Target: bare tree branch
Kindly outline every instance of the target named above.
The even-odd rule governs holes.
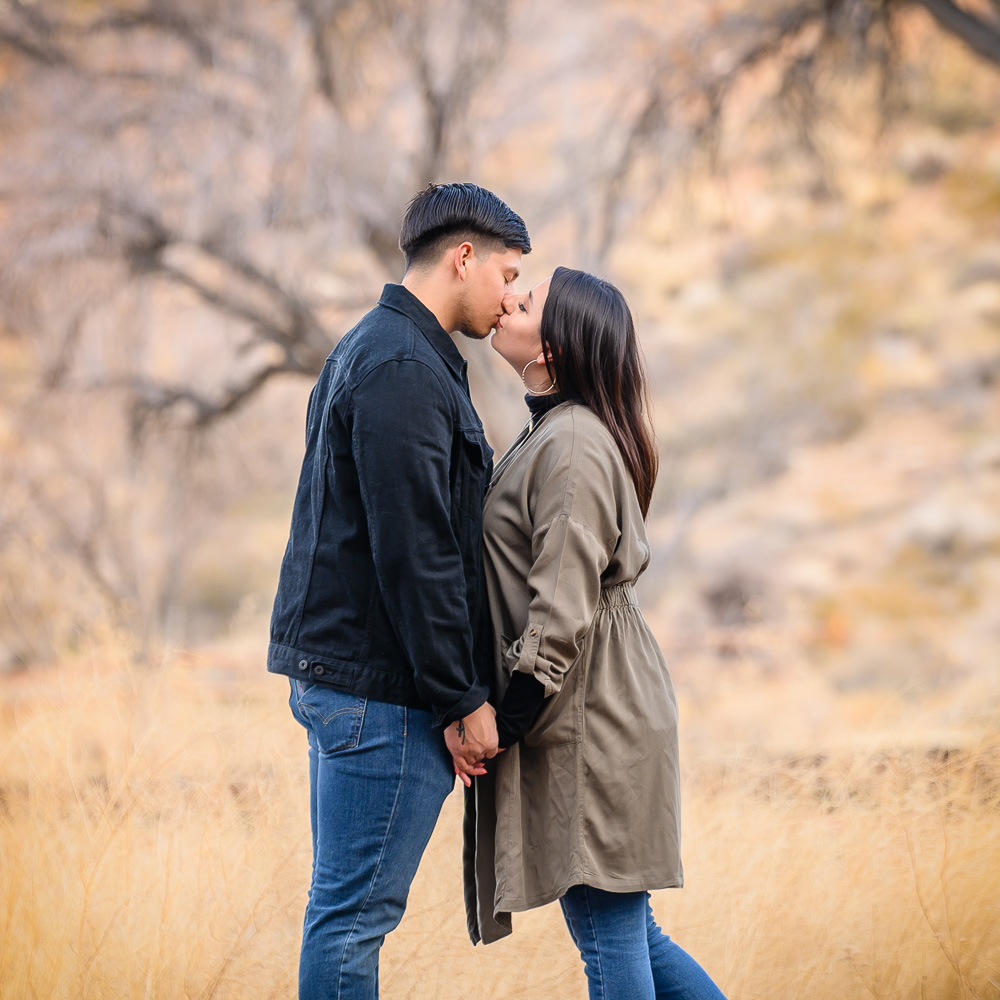
[[[240,381],[226,386],[219,397],[213,400],[187,386],[171,385],[151,380],[134,378],[105,380],[93,383],[90,388],[95,390],[124,389],[132,396],[133,436],[140,437],[142,428],[151,415],[172,409],[182,404],[188,404],[194,412],[189,424],[193,429],[203,430],[224,417],[229,416],[248,403],[272,377],[282,374],[305,374],[302,370],[294,365],[283,363],[263,366]]]
[[[64,52],[52,45],[37,41],[4,27],[0,26],[0,46],[6,46],[12,49],[31,60],[52,68],[59,67],[76,68],[75,64]]]
[[[784,6],[768,18],[752,17],[742,13],[727,16],[707,34],[679,40],[651,76],[643,102],[625,136],[620,153],[600,181],[602,190],[597,255],[599,261],[606,256],[618,235],[619,219],[618,207],[634,164],[671,125],[670,114],[673,109],[701,101],[704,109],[694,127],[692,148],[706,149],[714,167],[719,124],[727,98],[737,81],[759,64],[779,57],[788,45],[810,27],[830,17],[831,5],[824,0],[808,0]],[[818,163],[823,161],[800,114],[796,116],[800,135]],[[785,73],[786,97],[795,89],[790,75],[793,59]],[[718,39],[725,39],[725,49],[718,51]],[[692,73],[690,65],[700,67]]]
[[[310,46],[317,70],[319,92],[333,108],[339,111],[341,104],[341,94],[337,79],[334,46],[332,37],[336,20],[341,12],[350,5],[350,0],[298,0],[297,7],[300,15],[305,21],[309,30]]]
[[[218,238],[209,238],[192,244],[152,214],[114,196],[105,194],[102,200],[106,210],[131,224],[131,229],[121,238],[124,255],[139,272],[160,272],[197,292],[207,303],[251,324],[262,332],[266,338],[288,349],[303,348],[311,355],[321,354],[324,359],[331,346],[331,342],[306,302]],[[189,271],[165,259],[170,248],[192,245],[197,251],[225,267],[230,274],[248,282],[269,301],[273,311],[269,313],[255,307],[235,287],[214,288]],[[314,362],[303,367],[302,371],[316,371],[320,365]]]
[[[963,40],[976,54],[1000,66],[1000,28],[959,7],[950,0],[912,0],[923,7],[948,31]],[[1000,11],[1000,4],[994,0],[994,4]]]
[[[214,63],[214,51],[205,32],[177,12],[166,9],[163,5],[151,6],[143,10],[123,11],[97,18],[88,24],[79,27],[60,25],[59,30],[80,34],[96,34],[104,32],[125,32],[147,29],[152,29],[175,36],[188,45],[200,66],[211,67]]]
[[[43,378],[42,384],[45,391],[51,391],[61,386],[72,367],[75,352],[81,340],[84,319],[81,311],[76,314],[68,327],[60,345],[55,361],[50,365]]]
[[[126,32],[149,29],[174,36],[187,45],[200,65],[206,67],[213,65],[213,49],[203,28],[162,2],[139,10],[129,11],[122,10],[96,17],[88,22],[76,23],[47,16],[39,4],[27,5],[19,0],[13,0],[8,6],[15,16],[35,35],[44,40],[46,48],[36,47],[32,55],[45,61],[55,58],[63,62],[69,61],[64,52],[56,46],[56,42],[108,32]],[[32,44],[20,35],[11,40],[33,48]]]
[[[99,482],[77,470],[73,470],[79,485],[87,497],[91,507],[93,524],[85,528],[73,524],[67,515],[63,506],[50,500],[43,482],[35,481],[30,484],[30,491],[33,501],[45,514],[58,533],[58,539],[64,547],[73,553],[76,562],[116,615],[120,616],[127,601],[133,596],[132,589],[116,586],[111,577],[103,568],[98,539],[100,528],[109,521],[105,494]]]

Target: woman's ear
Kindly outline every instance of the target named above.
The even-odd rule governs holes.
[[[545,366],[547,363],[551,364],[554,359],[551,350],[547,352],[544,351],[540,352],[535,360],[535,363],[541,366]]]

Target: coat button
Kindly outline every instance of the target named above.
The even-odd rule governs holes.
[[[314,666],[314,674],[317,676],[322,676],[325,672],[324,668],[320,665]]]
[[[303,671],[308,669],[308,660],[303,659],[298,662],[298,668]]]
[[[535,629],[531,629],[529,634],[532,636],[534,636],[537,634],[537,630]]]

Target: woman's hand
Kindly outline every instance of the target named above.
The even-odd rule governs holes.
[[[471,777],[486,774],[485,759],[493,757],[498,751],[498,740],[495,721],[495,711],[491,705],[484,703],[479,709],[445,728],[445,743],[452,756],[455,773],[459,775],[466,786],[471,786]]]
[[[466,787],[471,787],[472,782],[471,777],[487,774],[484,761],[478,762],[470,768],[461,759],[453,756],[453,765],[455,773],[459,776]]]

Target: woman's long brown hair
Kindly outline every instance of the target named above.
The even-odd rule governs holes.
[[[648,415],[648,392],[643,364],[631,313],[621,292],[612,284],[586,272],[560,267],[553,273],[541,320],[541,339],[544,352],[553,359],[546,365],[562,396],[588,406],[606,426],[614,438],[634,482],[643,518],[647,516],[658,469],[658,456]]]

